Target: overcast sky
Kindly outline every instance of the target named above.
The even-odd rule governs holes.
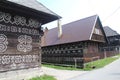
[[[39,0],[40,2],[48,8],[62,17],[62,25],[70,22],[74,21],[97,14],[99,16],[103,26],[108,26],[115,30],[119,33],[120,33],[120,0]],[[50,28],[49,29],[53,28],[57,26],[57,23],[55,22],[51,22],[53,23],[50,23],[46,25],[43,26]]]

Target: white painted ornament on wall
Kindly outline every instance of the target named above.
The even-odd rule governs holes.
[[[3,34],[0,34],[0,52],[5,52],[7,49],[8,41],[7,40],[7,36]]]
[[[27,26],[35,28],[39,28],[41,25],[41,24],[38,20],[32,19],[28,19],[27,21],[26,17],[15,15],[17,16],[11,17],[13,16],[9,13],[1,12],[0,10],[0,22],[2,22],[2,21],[6,23],[9,23],[23,26]],[[13,19],[13,20],[12,21],[12,19]],[[27,24],[27,22],[28,22],[28,23]]]
[[[32,50],[32,44],[31,46],[32,41],[32,37],[30,36],[24,35],[20,35],[18,38],[19,45],[18,43],[17,48],[17,50],[23,52],[28,52]]]

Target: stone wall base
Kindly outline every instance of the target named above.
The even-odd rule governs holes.
[[[41,68],[40,67],[38,68],[33,68],[20,70],[11,71],[0,73],[0,80],[29,80],[30,78],[43,75],[43,72]]]

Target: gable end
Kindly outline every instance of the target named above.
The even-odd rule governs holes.
[[[96,25],[94,25],[92,34],[91,39],[93,41],[102,42],[106,42],[107,40],[106,36],[101,23],[99,18],[98,16],[95,24]]]

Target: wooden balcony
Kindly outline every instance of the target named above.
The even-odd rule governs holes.
[[[102,35],[97,34],[93,34],[92,36],[92,40],[95,41],[101,42],[105,42],[104,36]]]

